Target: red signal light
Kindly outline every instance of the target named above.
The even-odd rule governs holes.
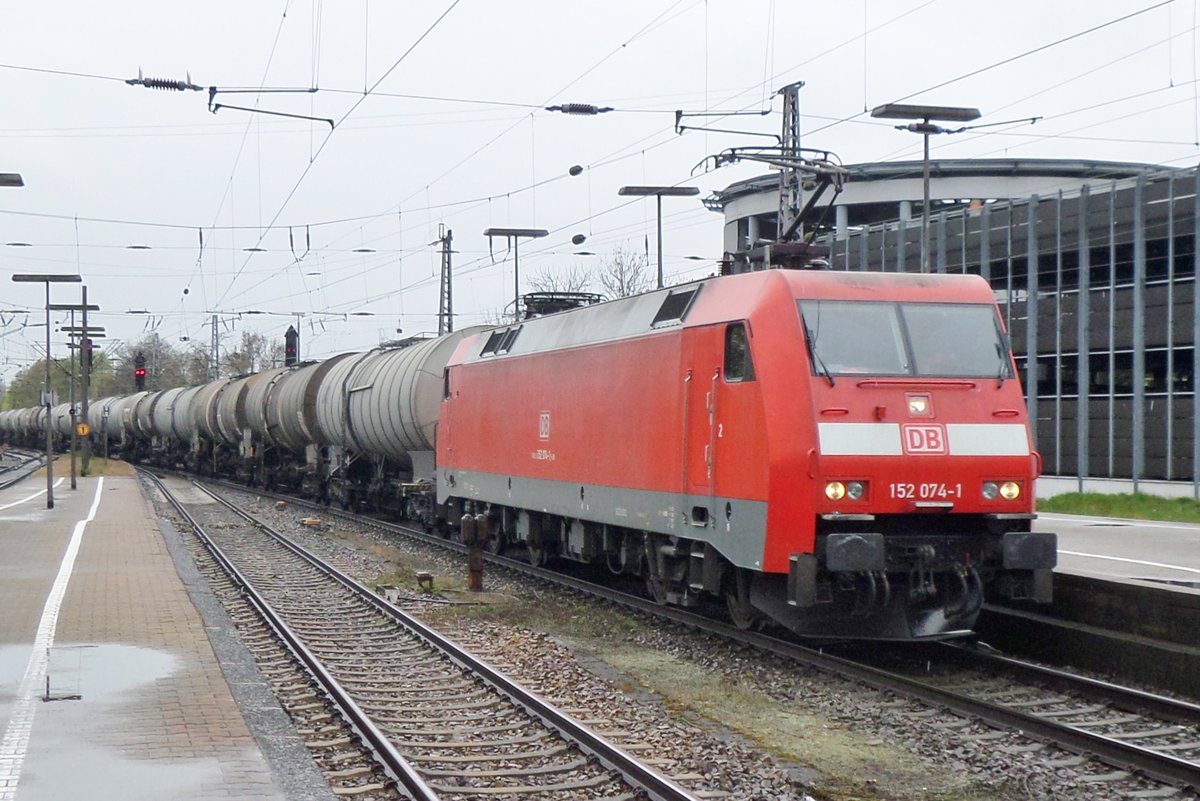
[[[146,369],[140,367],[135,369],[134,373],[135,377],[144,377],[146,374]]]

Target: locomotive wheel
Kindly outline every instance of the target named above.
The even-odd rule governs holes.
[[[666,585],[660,577],[652,575],[648,569],[645,573],[645,583],[647,595],[659,605],[667,605],[668,593]]]
[[[755,608],[747,603],[743,604],[738,598],[736,592],[727,592],[725,596],[727,610],[732,623],[738,630],[757,630],[761,627],[763,620],[761,613]]]
[[[728,613],[733,625],[740,630],[757,630],[761,628],[764,621],[762,613],[749,602],[749,580],[743,571],[737,570],[733,581],[728,583],[724,594]]]
[[[547,563],[547,552],[540,542],[536,542],[532,539],[526,540],[529,561],[531,565],[542,567]]]

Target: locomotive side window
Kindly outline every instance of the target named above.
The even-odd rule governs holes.
[[[448,400],[451,396],[450,368],[444,368],[443,381],[443,400]]]
[[[726,328],[724,366],[724,379],[729,382],[755,381],[755,374],[744,322],[730,325]]]
[[[480,353],[481,356],[495,355],[508,352],[511,348],[521,330],[522,326],[517,326],[513,328],[505,329],[492,332]]]
[[[980,304],[925,303],[896,303],[802,300],[798,301],[815,373],[827,375],[859,374],[887,376],[1011,378],[1008,351],[996,311],[992,306]]]
[[[651,328],[663,326],[681,322],[685,317],[699,289],[698,285],[684,289],[671,291],[663,301],[651,324]]]
[[[496,353],[504,353],[510,351],[523,326],[518,326],[510,329],[506,332],[504,337],[497,347]]]
[[[481,352],[481,356],[495,353],[500,342],[504,338],[505,330],[499,330],[491,333]]]

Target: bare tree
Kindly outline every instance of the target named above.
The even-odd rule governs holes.
[[[583,264],[578,263],[569,267],[547,268],[534,273],[528,280],[528,284],[535,292],[583,292],[588,290],[592,282],[592,278]]]
[[[489,308],[482,310],[480,324],[489,327],[500,327],[509,325],[518,319],[512,309],[513,307],[511,303],[505,308]]]
[[[620,245],[615,248],[611,257],[603,265],[598,276],[598,281],[606,297],[613,299],[637,294],[651,288],[648,257],[645,253],[632,250]]]
[[[283,363],[283,346],[281,342],[268,340],[263,334],[243,330],[240,345],[226,351],[222,361],[225,372],[229,375],[239,375],[258,372]]]
[[[211,361],[211,353],[209,347],[200,342],[191,342],[186,347],[182,355],[182,368],[186,382],[190,385],[205,383],[209,380],[209,369]]]

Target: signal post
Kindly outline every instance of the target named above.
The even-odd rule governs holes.
[[[62,328],[73,340],[77,338],[78,344],[72,341],[72,394],[74,387],[74,349],[78,347],[80,356],[82,389],[80,412],[76,414],[75,397],[71,396],[72,434],[71,452],[72,472],[72,488],[75,489],[75,449],[77,437],[83,437],[81,476],[88,476],[91,452],[90,428],[88,424],[90,385],[90,374],[93,358],[93,339],[105,337],[104,327],[88,326],[87,311],[98,311],[100,307],[95,304],[89,304],[87,298],[87,286],[81,286],[81,304],[51,304],[50,309],[72,312],[72,324]],[[74,314],[77,310],[82,312],[82,326],[74,326]]]

